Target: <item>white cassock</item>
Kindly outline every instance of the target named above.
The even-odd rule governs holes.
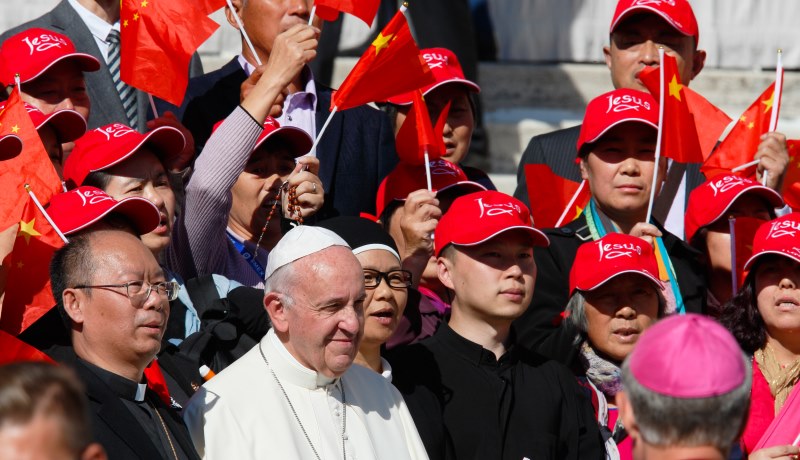
[[[311,443],[322,460],[342,460],[342,443],[343,437],[347,459],[424,459],[428,457],[410,414],[400,393],[381,375],[358,365],[351,366],[339,379],[330,379],[303,366],[292,357],[271,329],[258,345],[204,385],[190,400],[183,415],[198,453],[205,459],[316,459]],[[286,397],[269,370],[271,366],[285,391]],[[342,435],[343,410],[346,410],[346,431]],[[288,396],[301,422],[299,424],[287,400]],[[346,408],[342,406],[342,383],[344,387]],[[269,362],[269,368],[260,353],[259,346]]]

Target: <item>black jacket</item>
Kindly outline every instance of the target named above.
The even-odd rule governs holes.
[[[579,246],[592,240],[584,214],[577,219],[564,227],[544,230],[551,242],[549,247],[535,247],[534,256],[537,267],[537,274],[534,294],[532,302],[528,309],[514,324],[519,344],[565,364],[571,362],[577,350],[572,344],[576,331],[566,326],[560,327],[560,319],[569,299],[569,274]],[[663,241],[677,276],[678,283],[687,312],[704,313],[706,308],[706,286],[702,266],[699,262],[699,252],[658,225],[663,235]]]

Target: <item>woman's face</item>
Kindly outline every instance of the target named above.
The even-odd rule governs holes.
[[[764,322],[767,333],[770,337],[780,340],[780,336],[790,333],[795,334],[800,332],[800,264],[788,257],[777,255],[766,255],[756,268],[755,279],[755,287],[758,310]]]
[[[658,293],[652,281],[640,275],[630,273],[618,276],[594,290],[584,293],[588,340],[596,351],[620,363],[627,357],[643,332],[658,318],[659,308]]]
[[[364,324],[364,335],[361,343],[374,346],[383,344],[390,338],[397,326],[405,308],[408,296],[408,291],[406,287],[400,288],[390,287],[386,279],[381,279],[377,287],[373,288],[366,288],[366,298],[364,304],[365,319]],[[400,262],[395,256],[386,250],[376,249],[365,251],[356,255],[367,276],[368,270],[374,272],[390,273],[401,269]]]

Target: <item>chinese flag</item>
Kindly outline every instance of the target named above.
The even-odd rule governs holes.
[[[789,159],[785,174],[781,193],[786,203],[790,205],[794,211],[800,210],[800,140],[787,140],[787,148]]]
[[[686,97],[689,110],[693,114],[697,134],[699,139],[703,160],[707,159],[719,141],[720,137],[732,120],[730,117],[698,93],[692,90],[685,85],[682,90]]]
[[[415,90],[412,108],[407,115],[396,136],[396,150],[401,161],[416,165],[422,165],[426,162],[424,155],[427,149],[430,162],[443,157],[446,151],[442,135],[449,111],[450,103],[445,107],[440,114],[435,128],[431,126],[431,120],[421,90]]]
[[[536,228],[546,228],[559,227],[567,224],[579,216],[585,208],[590,198],[590,191],[587,182],[578,183],[558,176],[545,164],[526,164],[525,171],[531,212]]]
[[[0,135],[13,134],[22,139],[23,149],[19,155],[0,162],[0,198],[0,230],[4,230],[14,224],[18,223],[27,199],[24,184],[28,184],[36,191],[41,202],[48,203],[52,195],[62,191],[61,181],[42,143],[38,133],[19,95],[19,91],[16,87],[12,92],[4,109],[0,114]]]
[[[56,304],[50,287],[49,265],[53,252],[63,246],[63,242],[30,197],[23,200],[25,206],[13,249],[4,262],[8,269],[5,297],[0,314],[0,329],[16,336],[37,320]]]
[[[172,406],[172,399],[167,386],[164,375],[156,357],[144,370],[144,374],[146,378],[148,387],[157,394],[165,405]]]
[[[53,363],[52,359],[42,352],[12,335],[4,331],[0,330],[0,365],[24,361],[40,361]]]
[[[411,35],[404,13],[405,8],[401,8],[365,52],[348,75],[338,90],[333,94],[331,106],[343,110],[371,102],[385,100],[392,96],[418,89],[435,81],[429,67],[421,56],[416,43]]]
[[[734,220],[734,230],[730,237],[734,239],[733,247],[736,253],[732,255],[732,262],[735,263],[735,268],[737,275],[738,286],[735,287],[737,291],[742,285],[747,274],[744,269],[744,265],[753,253],[753,241],[757,230],[766,220],[749,217],[739,217]]]
[[[121,26],[120,74],[123,81],[132,86],[169,102],[177,106],[181,105],[188,83],[189,66],[192,55],[197,49],[219,26],[216,22],[207,17],[206,9],[214,7],[214,2],[206,0],[199,9],[195,3],[185,0],[121,0]]]
[[[339,12],[347,13],[357,17],[371,27],[378,10],[380,4],[380,0],[315,0],[316,12],[315,14],[326,21],[335,21],[338,17]]]
[[[664,55],[663,69],[664,73],[664,81],[660,82],[660,70],[656,67],[647,67],[640,72],[640,79],[658,101],[662,90],[664,95],[662,130],[662,144],[661,149],[662,155],[681,163],[701,163],[703,158],[694,118],[689,110],[684,88],[681,83],[675,58],[668,55]]]
[[[718,170],[729,171],[738,166],[752,161],[760,143],[760,136],[768,131],[774,101],[775,83],[772,83],[742,115],[730,132],[706,161],[701,168],[706,177],[711,177]],[[755,175],[756,165],[739,172],[740,176],[747,177]],[[777,101],[778,107],[781,101]]]

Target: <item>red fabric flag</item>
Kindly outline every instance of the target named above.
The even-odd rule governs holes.
[[[12,225],[18,223],[28,198],[23,184],[29,184],[36,193],[42,203],[47,203],[52,195],[60,192],[62,188],[60,179],[42,143],[38,133],[19,95],[19,90],[15,89],[10,96],[4,109],[0,114],[0,135],[13,134],[21,138],[24,147],[20,154],[8,160],[0,161],[0,198],[0,230],[6,229]]]
[[[583,212],[590,198],[590,191],[588,186],[585,182],[579,183],[557,176],[546,164],[526,164],[525,171],[531,212],[536,228],[549,228],[563,226],[575,219]]]
[[[693,116],[702,154],[704,160],[708,158],[719,141],[720,137],[732,120],[729,116],[719,109],[698,93],[692,90],[687,86],[683,86],[683,92],[686,97],[689,110]]]
[[[396,136],[396,150],[401,161],[415,165],[423,165],[425,161],[424,154],[427,148],[429,156],[429,162],[443,157],[446,151],[442,135],[449,111],[450,103],[441,111],[435,128],[431,126],[430,116],[420,89],[414,93],[412,109],[408,113]]]
[[[219,26],[216,22],[207,17],[208,13],[201,10],[215,7],[211,1],[205,1],[200,9],[192,2],[184,0],[121,0],[121,33],[120,74],[123,81],[132,86],[180,107],[188,84],[189,66],[192,55],[203,42],[208,39]]]
[[[401,8],[364,53],[333,96],[331,106],[343,110],[372,102],[385,100],[391,96],[415,90],[435,82],[433,75],[428,65],[421,56],[416,43],[411,35],[404,13],[404,8]]]
[[[49,271],[49,262],[56,249],[63,246],[63,242],[30,197],[24,199],[25,206],[13,250],[2,263],[8,268],[6,291],[0,315],[0,329],[16,336],[37,320],[54,306],[55,302],[51,289]]]
[[[195,3],[197,9],[202,12],[206,15],[209,15],[221,9],[227,5],[226,0],[196,0]]]
[[[706,161],[701,168],[706,177],[711,177],[715,171],[722,170],[727,172],[736,167],[752,161],[760,143],[760,136],[768,131],[772,109],[774,102],[779,105],[781,101],[774,101],[775,85],[773,82],[740,117],[730,132]],[[741,177],[749,177],[755,174],[756,166],[752,166],[738,173]]]
[[[148,387],[156,393],[165,405],[172,407],[172,399],[163,374],[157,359],[154,359],[144,370],[144,374],[146,378]]]
[[[673,56],[665,55],[663,64],[664,82],[660,82],[660,70],[656,67],[647,67],[640,72],[639,77],[657,101],[660,97],[660,90],[664,93],[661,154],[680,163],[701,163],[703,158],[694,118],[689,111],[686,94],[681,83],[676,60]]]
[[[377,13],[380,4],[380,0],[315,0],[316,12],[315,14],[326,21],[334,21],[338,18],[339,12],[347,13],[357,17],[371,27]]]
[[[786,202],[793,210],[800,211],[800,140],[787,140],[787,150],[789,158],[789,162],[786,168],[781,194]]]
[[[737,217],[734,222],[734,230],[732,236],[734,243],[733,247],[735,251],[731,260],[735,261],[735,267],[731,268],[736,270],[738,286],[736,286],[737,291],[741,288],[747,273],[744,269],[744,265],[753,253],[753,241],[757,230],[766,220],[749,217]]]
[[[22,341],[16,337],[4,331],[0,330],[0,365],[24,361],[40,361],[52,363],[54,361],[41,351]]]

